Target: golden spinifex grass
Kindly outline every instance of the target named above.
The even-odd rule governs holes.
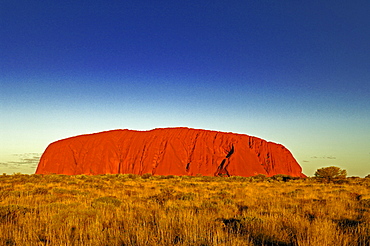
[[[0,175],[0,245],[231,245],[276,245],[280,246],[297,245],[302,246],[307,245],[370,245],[370,179],[348,179],[339,183],[322,183],[313,179],[280,181],[276,179],[231,177],[193,177],[117,175],[101,175],[97,176],[31,175]]]

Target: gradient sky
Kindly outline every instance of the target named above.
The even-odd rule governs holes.
[[[161,127],[182,126],[247,134],[285,145],[293,154],[301,165],[305,174],[311,177],[318,168],[334,165],[346,169],[349,176],[365,176],[370,173],[370,4],[367,0],[351,1],[336,0],[320,1],[247,1],[243,0],[175,1],[117,1],[92,1],[0,0],[0,173],[34,173],[38,158],[50,142],[71,136],[114,129],[129,129],[146,130]]]

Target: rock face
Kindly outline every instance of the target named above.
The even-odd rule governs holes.
[[[86,135],[82,135],[57,141],[49,145],[43,154],[37,167],[36,174],[65,174],[69,175],[86,174],[113,174],[124,173],[141,174],[150,173],[154,175],[195,175],[200,174],[206,176],[242,176],[246,177],[261,174],[268,176],[283,174],[299,177],[305,177],[300,166],[289,151],[284,146],[247,135],[185,128],[166,128],[147,131],[115,130]]]

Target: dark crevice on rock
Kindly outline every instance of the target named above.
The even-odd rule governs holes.
[[[232,154],[233,154],[235,150],[234,151],[234,146],[232,145],[231,149],[228,153],[226,157],[226,158],[230,158]]]
[[[215,176],[227,176],[229,177],[230,175],[226,168],[227,166],[227,165],[225,166],[226,161],[228,161],[227,159],[223,159],[219,166],[218,167],[216,173],[215,171]]]
[[[190,168],[190,163],[187,163],[186,168],[186,172],[189,172]]]

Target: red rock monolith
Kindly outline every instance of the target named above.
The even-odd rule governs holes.
[[[146,131],[122,130],[115,130],[73,137],[51,143],[44,152],[37,167],[36,174],[64,174],[68,175],[87,174],[91,175],[102,174],[141,174],[149,173],[156,175],[181,175],[228,176],[242,176],[246,177],[261,174],[268,176],[283,174],[298,177],[305,177],[300,166],[289,151],[283,145],[265,141],[259,138],[241,134],[184,128],[165,128]]]

